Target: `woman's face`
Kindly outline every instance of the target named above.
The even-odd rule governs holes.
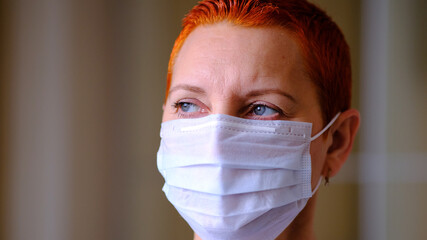
[[[302,56],[296,43],[285,30],[278,27],[242,27],[226,23],[218,23],[211,25],[199,26],[189,35],[176,58],[168,98],[164,107],[163,121],[185,118],[197,118],[213,114],[225,114],[242,118],[264,120],[285,120],[309,122],[313,123],[312,137],[324,127],[321,110],[317,96],[315,86],[306,74]],[[311,143],[312,169],[312,188],[316,185],[322,171],[327,151],[326,142],[329,138],[320,137]]]

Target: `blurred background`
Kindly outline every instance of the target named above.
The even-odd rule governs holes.
[[[124,0],[120,1],[84,0],[1,0],[0,8],[0,239],[11,240],[134,240],[193,239],[191,230],[168,202],[161,191],[163,180],[156,167],[156,161],[168,58],[174,41],[180,31],[180,21],[197,0]],[[351,239],[372,240],[427,239],[425,228],[427,217],[427,133],[425,126],[427,115],[427,0],[311,0],[329,13],[342,29],[352,49],[354,87],[353,106],[361,111],[362,123],[355,148],[344,168],[328,187],[321,186],[315,222],[315,229],[319,240]]]

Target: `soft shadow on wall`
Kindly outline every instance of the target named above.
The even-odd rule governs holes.
[[[1,48],[8,51],[2,58],[2,63],[9,63],[2,71],[2,103],[1,122],[2,130],[1,187],[1,214],[3,238],[12,240],[27,239],[153,239],[186,238],[191,237],[191,232],[167,202],[161,191],[162,179],[156,168],[156,153],[159,142],[159,133],[168,59],[174,40],[180,30],[180,19],[196,1],[94,1],[44,0],[35,2],[27,0],[1,1],[2,10],[9,14],[2,17],[2,35]],[[8,143],[7,149],[3,143]]]

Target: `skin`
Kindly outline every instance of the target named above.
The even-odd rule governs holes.
[[[313,136],[327,124],[322,121],[322,112],[316,92],[316,87],[305,73],[304,62],[297,44],[287,31],[278,27],[242,27],[223,22],[210,25],[199,26],[189,35],[176,59],[168,98],[164,106],[163,121],[167,121],[182,118],[194,118],[206,116],[210,114],[225,114],[243,118],[265,120],[285,120],[309,122],[313,124]],[[335,123],[320,137],[311,143],[310,151],[312,158],[312,190],[316,186],[321,176],[334,176],[338,171],[349,155],[359,123],[359,113],[353,108],[342,113]],[[316,194],[308,202],[305,208],[277,239],[314,239],[313,222]],[[196,234],[194,240],[201,239]]]

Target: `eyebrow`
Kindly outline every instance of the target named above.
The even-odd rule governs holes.
[[[258,89],[260,90],[255,90],[251,91],[246,95],[249,97],[255,97],[264,95],[273,93],[274,94],[278,94],[286,97],[291,100],[291,101],[295,103],[297,102],[295,98],[290,94],[285,92],[278,89]]]
[[[178,84],[170,89],[169,94],[170,94],[178,90],[184,90],[200,94],[205,94],[206,92],[205,90],[199,87],[193,86],[194,85],[182,84]]]
[[[249,92],[246,96],[249,97],[255,97],[264,95],[269,94],[278,94],[284,96],[289,99],[293,102],[295,103],[297,102],[295,98],[290,94],[285,92],[278,89],[257,89],[259,90],[254,90]],[[178,84],[170,89],[169,94],[170,94],[178,90],[184,90],[200,94],[204,94],[207,92],[203,89],[192,85],[186,84]]]

